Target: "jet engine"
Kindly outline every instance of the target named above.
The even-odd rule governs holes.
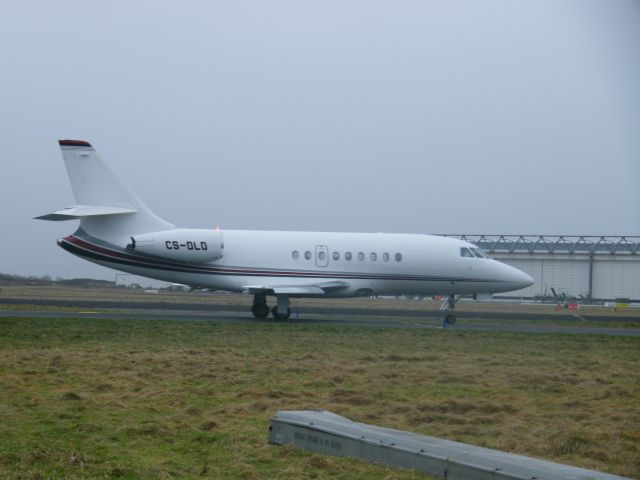
[[[172,230],[162,231],[139,235],[131,237],[127,249],[154,256],[172,260],[193,263],[204,263],[220,259],[223,255],[224,245],[222,232],[218,230],[200,229],[174,229]]]

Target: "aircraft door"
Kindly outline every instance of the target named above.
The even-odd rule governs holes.
[[[319,267],[328,267],[329,256],[328,247],[324,245],[317,245],[315,248],[316,257],[315,255],[316,265]]]

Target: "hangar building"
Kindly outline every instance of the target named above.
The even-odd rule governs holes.
[[[563,293],[568,297],[573,297],[596,301],[614,301],[618,299],[628,299],[635,302],[640,302],[640,236],[590,236],[468,235],[444,235],[445,236],[462,239],[474,244],[494,258],[522,270],[534,278],[534,285],[518,291],[501,294],[501,296],[522,297],[528,298],[553,297],[552,287],[558,295]]]

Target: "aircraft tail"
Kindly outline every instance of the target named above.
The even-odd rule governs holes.
[[[134,235],[176,228],[154,214],[127,185],[123,183],[100,157],[90,143],[78,140],[60,140],[59,142],[70,182],[77,205],[35,218],[47,220],[59,220],[80,219],[80,226],[88,235],[108,241],[118,242]]]

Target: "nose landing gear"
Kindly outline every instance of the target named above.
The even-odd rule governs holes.
[[[444,322],[450,325],[454,325],[456,321],[456,317],[453,313],[455,308],[455,305],[459,299],[455,295],[451,294],[453,295],[449,295],[442,308],[447,312],[444,318]]]

